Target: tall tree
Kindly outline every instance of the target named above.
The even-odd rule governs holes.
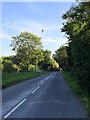
[[[18,59],[19,60],[21,65],[24,65],[25,68],[28,72],[29,66],[33,61],[34,60],[36,66],[38,63],[38,61],[41,61],[42,56],[41,52],[42,48],[41,38],[36,36],[36,35],[33,34],[29,32],[22,32],[21,34],[17,36],[13,36],[12,38],[13,38],[11,46],[13,51],[14,50],[16,53],[16,55]]]
[[[90,50],[90,2],[83,2],[79,3],[79,5],[71,7],[72,8],[63,15],[63,19],[67,20],[66,21],[66,22],[63,27],[61,31],[66,33],[69,40],[69,60],[72,60],[73,66],[74,74],[78,80],[79,84],[80,82],[81,87],[86,88],[84,89],[90,88],[90,87],[86,87],[89,85],[89,81],[90,75],[89,76],[90,70],[90,54],[89,56]]]

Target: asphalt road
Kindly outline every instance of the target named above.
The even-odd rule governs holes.
[[[72,93],[72,92],[69,87],[66,83],[61,72],[53,72],[53,73],[40,76],[31,80],[26,81],[13,86],[6,89],[2,91],[2,112],[3,118],[87,118],[87,117],[83,108],[77,99]]]

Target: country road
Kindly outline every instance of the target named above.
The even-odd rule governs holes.
[[[13,86],[3,90],[2,92],[3,110],[2,109],[3,114],[3,118],[86,118],[85,112],[83,108],[80,104],[76,97],[73,94],[69,87],[65,81],[63,77],[62,72],[53,72],[50,74],[46,74],[38,77],[31,80],[26,81]]]

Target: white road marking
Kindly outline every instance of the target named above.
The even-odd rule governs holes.
[[[8,117],[9,115],[10,117],[10,113],[11,114],[22,104],[27,100],[25,99],[23,99],[19,104],[14,107],[11,111],[4,116],[4,119]]]
[[[42,85],[46,82],[42,82],[41,85]]]
[[[32,91],[32,95],[38,88],[39,90],[39,85],[35,90]]]
[[[11,111],[4,116],[4,119],[11,115],[18,107],[26,101],[26,99],[23,99],[19,104],[14,107]],[[41,81],[40,80],[41,84],[42,86],[45,82],[46,81],[51,77],[53,78],[52,74],[50,75]],[[31,93],[33,94],[38,88],[39,90],[39,85],[36,89],[32,88],[34,89]],[[43,82],[43,80],[44,80],[44,81]]]
[[[32,91],[37,87],[34,87],[30,90]]]
[[[52,79],[53,75],[49,75],[49,76],[45,78],[41,81],[40,80],[41,84],[42,85],[51,77]]]
[[[48,80],[52,75],[52,74],[48,76],[39,82],[39,83],[43,84],[41,83],[44,82]]]

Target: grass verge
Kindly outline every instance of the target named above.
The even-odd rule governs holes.
[[[29,79],[34,78],[36,77],[44,74],[48,72],[45,71],[40,71],[42,72],[27,72],[13,73],[2,73],[2,88],[6,88],[10,86],[18,83]]]
[[[71,72],[63,71],[63,74],[65,79],[69,85],[73,92],[79,99],[80,101],[84,106],[87,111],[89,118],[90,116],[90,96],[88,96],[88,93],[82,89],[81,89],[79,85],[75,79],[75,77],[71,76],[70,73]]]

